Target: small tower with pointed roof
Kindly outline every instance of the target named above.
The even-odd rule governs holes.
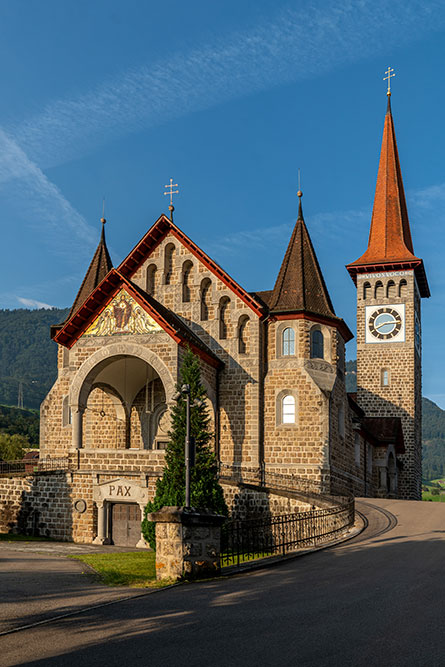
[[[378,484],[382,495],[395,493],[404,498],[421,499],[421,298],[431,296],[422,259],[415,255],[412,241],[390,101],[389,91],[368,245],[363,255],[346,267],[357,288],[357,400],[367,417],[400,417],[402,423],[405,451],[395,477],[391,481],[382,471],[388,462],[377,462]]]
[[[298,190],[299,204],[298,216],[273,291],[258,293],[269,307],[267,333],[268,349],[267,370],[264,386],[264,461],[267,469],[302,475],[323,483],[326,489],[336,484],[330,467],[337,455],[340,468],[340,450],[344,449],[347,436],[343,421],[341,425],[337,414],[347,414],[344,380],[344,345],[352,336],[345,322],[336,315],[303,215],[302,206],[302,192]]]

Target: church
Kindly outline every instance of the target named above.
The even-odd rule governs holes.
[[[41,406],[41,459],[66,457],[71,463],[67,483],[72,502],[65,513],[74,541],[143,545],[140,535],[141,511],[154,493],[156,480],[162,471],[177,380],[185,349],[190,348],[199,358],[213,433],[212,445],[222,469],[237,471],[260,469],[315,481],[325,493],[416,499],[421,496],[421,298],[430,296],[423,261],[414,254],[389,95],[368,244],[362,256],[346,266],[357,289],[357,392],[347,394],[345,378],[345,344],[354,337],[344,320],[335,313],[303,214],[302,194],[299,190],[298,216],[274,285],[267,291],[247,292],[173,222],[173,205],[168,215],[161,215],[117,268],[112,265],[105,238],[105,219],[99,243],[66,321],[52,327],[51,336],[58,346],[58,378]]]

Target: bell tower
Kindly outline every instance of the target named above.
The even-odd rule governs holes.
[[[367,417],[399,417],[402,423],[405,453],[398,456],[398,497],[409,499],[421,499],[421,298],[431,296],[423,263],[414,253],[399,160],[390,101],[391,92],[388,86],[388,104],[385,117],[382,143],[368,245],[364,254],[346,267],[357,288],[357,401]]]

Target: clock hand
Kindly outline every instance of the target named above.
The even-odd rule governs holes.
[[[387,325],[396,324],[396,321],[394,320],[390,320],[374,326],[375,329],[378,329],[382,327]]]

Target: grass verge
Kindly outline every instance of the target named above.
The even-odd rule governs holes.
[[[103,583],[109,586],[123,586],[139,588],[157,588],[172,584],[173,581],[164,581],[160,582],[156,580],[155,559],[157,555],[153,552],[144,551],[146,552],[130,552],[99,554],[69,555],[69,558],[75,559],[87,564],[97,572]]]

